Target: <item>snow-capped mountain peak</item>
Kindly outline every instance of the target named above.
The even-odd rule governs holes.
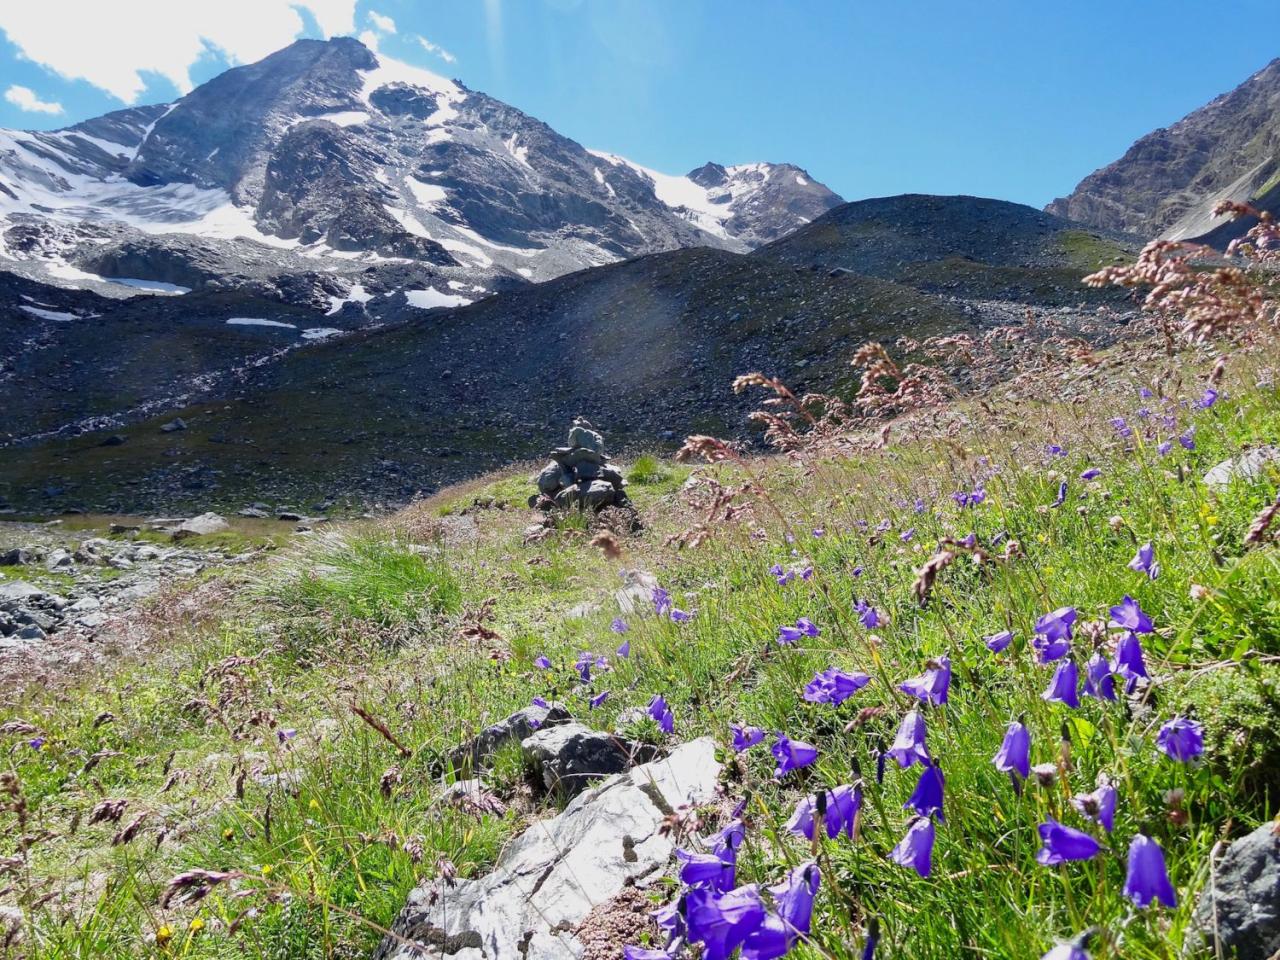
[[[150,235],[153,249],[172,233],[221,240],[245,239],[329,271],[332,263],[417,263],[457,272],[489,289],[494,278],[537,280],[642,253],[703,244],[745,251],[802,225],[842,201],[798,168],[784,164],[706,165],[684,177],[663,174],[614,155],[590,151],[515,108],[436,74],[374,53],[352,38],[300,40],[256,63],[230,69],[173,103],[120,111],[51,133],[0,132],[0,254],[34,265],[54,246],[60,250],[50,263],[66,282],[101,258],[102,246]],[[32,240],[41,222],[62,223],[57,245]],[[68,241],[68,226],[89,222],[97,232],[92,243]],[[22,227],[20,239],[7,235],[16,224]]]

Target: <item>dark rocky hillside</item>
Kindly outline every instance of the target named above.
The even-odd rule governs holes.
[[[703,249],[660,254],[581,272],[454,310],[442,310],[300,349],[216,383],[204,399],[77,437],[0,451],[0,496],[27,509],[71,505],[138,509],[162,503],[236,503],[302,488],[323,499],[349,491],[394,500],[544,449],[557,440],[568,417],[583,414],[602,425],[616,445],[647,446],[693,432],[744,433],[749,398],[735,398],[728,387],[736,374],[762,368],[807,388],[849,386],[851,353],[864,339],[977,327],[982,316],[902,285]],[[182,336],[189,346],[213,335],[219,351],[234,353],[234,340],[215,324],[194,326]],[[106,379],[121,390],[147,373],[122,356]],[[159,426],[181,415],[188,429],[164,434]],[[3,400],[12,414],[25,400],[15,389]],[[126,438],[120,446],[100,446],[115,434]]]
[[[927,291],[969,298],[1011,300],[1033,303],[1078,303],[1094,296],[1078,282],[1084,274],[1137,248],[1137,241],[1082,227],[1024,205],[986,198],[911,194],[842,204],[791,234],[754,252],[753,256],[805,266],[844,271],[907,283]]]

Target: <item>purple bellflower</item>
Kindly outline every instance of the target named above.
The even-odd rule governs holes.
[[[735,752],[742,752],[763,741],[765,737],[765,733],[763,729],[757,727],[732,724],[730,728],[733,736],[732,744]]]
[[[1049,686],[1042,694],[1042,698],[1047,701],[1061,703],[1073,709],[1078,709],[1080,705],[1078,694],[1079,671],[1077,666],[1073,660],[1068,659],[1062,661],[1055,670],[1054,675]]]
[[[1138,908],[1145,908],[1156,899],[1171,909],[1177,905],[1177,897],[1169,878],[1162,849],[1157,842],[1141,833],[1132,839],[1129,851],[1126,880],[1122,891]]]
[[[825,792],[825,808],[821,814],[827,838],[834,839],[843,832],[849,839],[853,837],[856,818],[861,808],[862,794],[860,785],[840,785]],[[791,833],[813,841],[815,829],[815,815],[818,805],[816,796],[806,796],[799,801],[785,828]]]
[[[846,672],[832,667],[815,675],[813,679],[805,688],[803,697],[806,701],[839,705],[852,696],[871,681],[871,675],[859,672]]]
[[[942,812],[945,781],[945,777],[937,764],[924,767],[916,787],[909,799],[904,805],[904,809],[911,809],[924,818],[935,814],[939,822],[946,822]]]
[[[1145,573],[1151,581],[1158,578],[1160,573],[1160,565],[1154,560],[1154,548],[1152,542],[1147,542],[1139,547],[1135,555],[1128,563],[1128,568],[1136,572]]]
[[[1079,861],[1092,859],[1101,851],[1101,845],[1090,835],[1066,826],[1050,818],[1045,822],[1039,825],[1038,830],[1043,844],[1036,856],[1036,861],[1043,865],[1052,866],[1071,861]]]
[[[810,931],[814,901],[820,885],[820,871],[815,863],[810,862],[793,869],[784,882],[770,887],[774,909],[766,914],[763,923],[742,943],[741,960],[776,960],[789,952],[796,942],[807,939]]]
[[[1126,595],[1118,605],[1109,608],[1110,619],[1109,626],[1138,633],[1150,633],[1154,631],[1154,626],[1152,620],[1142,609],[1138,602],[1130,596]]]
[[[706,888],[691,889],[685,896],[685,912],[689,941],[703,944],[703,957],[707,960],[726,960],[765,920],[765,907],[756,888],[752,884],[721,894]]]
[[[1010,630],[1006,630],[990,635],[984,637],[984,643],[989,650],[996,653],[1002,652],[1009,647],[1014,637],[1014,632]]]
[[[1024,780],[1030,775],[1030,735],[1026,726],[1019,721],[1012,721],[1008,726],[1001,746],[994,758],[993,762],[997,770],[1017,775]]]
[[[936,705],[941,705],[947,702],[949,686],[951,678],[951,665],[948,657],[942,656],[929,662],[925,672],[921,676],[913,678],[900,685],[899,689],[925,703]]]
[[[918,817],[913,820],[904,836],[890,853],[890,859],[903,866],[913,868],[923,879],[930,876],[932,865],[932,852],[936,835],[933,821],[926,817]]]
[[[1113,832],[1118,795],[1115,787],[1107,782],[1090,793],[1072,797],[1071,804],[1085,817],[1100,824],[1109,833]]]
[[[896,760],[901,767],[907,768],[918,762],[928,767],[932,762],[926,746],[926,724],[924,716],[916,709],[906,715],[901,722],[893,744],[886,754]]]
[[[1083,692],[1085,696],[1101,700],[1115,701],[1117,698],[1111,666],[1105,657],[1095,652],[1086,665],[1085,679]]]
[[[1131,692],[1137,684],[1138,678],[1149,678],[1146,668],[1141,643],[1137,634],[1132,632],[1126,632],[1120,638],[1117,644],[1116,653],[1111,666],[1113,672],[1122,676],[1126,682],[1126,690]]]
[[[859,616],[860,621],[866,629],[873,629],[878,626],[881,621],[878,611],[864,600],[859,600],[856,605],[856,610]]]
[[[1078,616],[1074,607],[1062,607],[1041,616],[1034,625],[1035,639],[1032,644],[1040,654],[1040,663],[1048,663],[1060,659],[1070,651],[1073,632],[1073,626]]]
[[[1187,718],[1176,716],[1162,725],[1157,737],[1157,747],[1173,760],[1186,763],[1201,755],[1204,751],[1204,744],[1202,728],[1198,722]]]
[[[779,778],[794,770],[810,765],[816,760],[818,753],[817,748],[810,744],[788,738],[778,731],[775,735],[775,741],[771,748],[771,752],[777,762],[774,776]]]
[[[659,694],[653,697],[647,709],[648,715],[653,718],[663,732],[670,734],[674,729],[674,716],[663,696]]]

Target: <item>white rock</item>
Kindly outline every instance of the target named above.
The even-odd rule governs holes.
[[[1234,458],[1225,460],[1211,468],[1204,476],[1204,483],[1212,489],[1219,490],[1226,488],[1237,478],[1249,481],[1260,479],[1269,464],[1280,462],[1280,449],[1273,446],[1265,446],[1252,449]]]
[[[576,797],[559,816],[533,825],[505,849],[491,874],[433,892],[429,886],[415,888],[392,930],[401,937],[423,944],[420,952],[388,937],[375,953],[375,960],[409,960],[426,955],[464,960],[564,960],[581,956],[584,948],[572,933],[593,908],[614,898],[627,883],[658,878],[669,862],[675,845],[658,831],[667,813],[682,804],[707,802],[714,797],[719,768],[712,739],[703,738],[678,747],[670,756],[614,776]]]

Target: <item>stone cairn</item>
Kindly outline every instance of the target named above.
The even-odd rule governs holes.
[[[567,446],[556,448],[551,453],[552,461],[540,473],[537,480],[538,494],[531,498],[530,505],[546,510],[556,509],[567,511],[573,508],[598,512],[608,507],[629,507],[622,472],[608,463],[609,458],[604,452],[604,439],[585,419],[576,418],[569,432]]]

